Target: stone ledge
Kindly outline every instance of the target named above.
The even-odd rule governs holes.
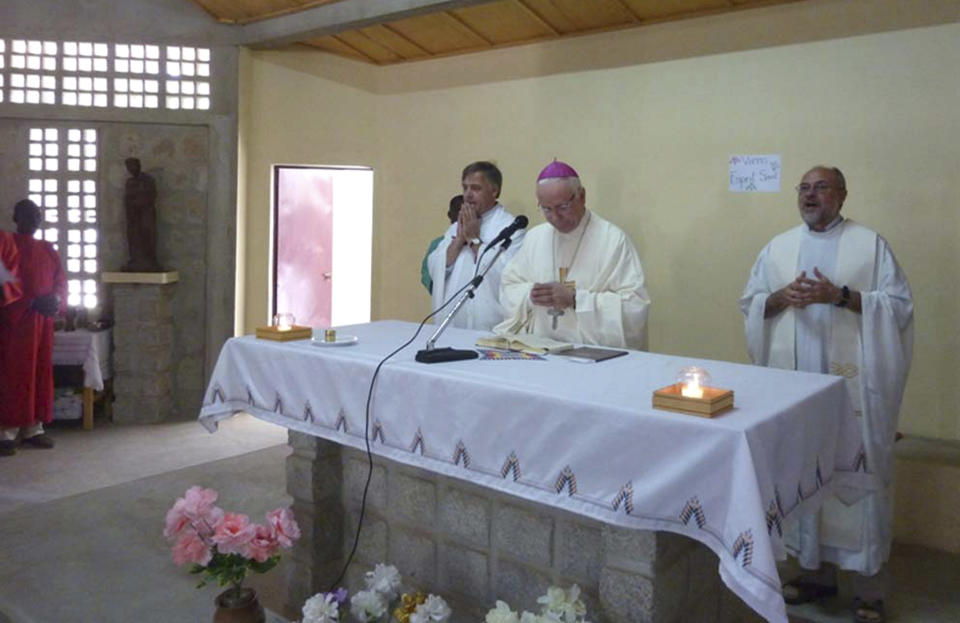
[[[174,283],[179,281],[179,271],[165,271],[163,272],[105,272],[101,273],[101,282],[106,283],[147,284],[161,285]]]

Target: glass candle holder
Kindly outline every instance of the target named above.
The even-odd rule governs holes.
[[[279,313],[274,316],[274,325],[278,331],[287,331],[291,330],[295,322],[295,318],[293,314],[289,313]]]
[[[697,398],[703,398],[703,388],[709,386],[711,379],[709,374],[704,368],[695,366],[689,366],[681,369],[678,373],[676,379],[681,388],[681,394],[684,397]]]

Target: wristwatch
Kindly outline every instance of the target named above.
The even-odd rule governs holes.
[[[838,307],[845,307],[849,304],[850,300],[850,291],[847,285],[842,286],[841,298],[834,304]]]

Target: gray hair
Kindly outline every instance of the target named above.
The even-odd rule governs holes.
[[[557,180],[561,180],[566,181],[571,192],[578,192],[582,186],[579,177],[564,177],[562,178],[544,178],[537,181],[538,186]]]

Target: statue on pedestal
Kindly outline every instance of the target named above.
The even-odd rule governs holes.
[[[124,163],[130,175],[126,182],[124,196],[129,260],[122,270],[126,272],[163,272],[158,262],[156,252],[157,245],[156,202],[157,193],[155,179],[141,170],[140,160],[136,158],[127,158]]]

